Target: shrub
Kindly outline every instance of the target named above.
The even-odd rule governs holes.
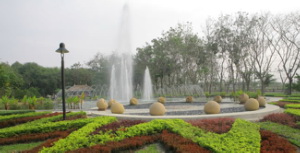
[[[32,112],[21,114],[17,114],[2,116],[0,116],[0,122],[1,122],[14,119],[26,117],[30,117],[42,115],[51,113],[49,111],[45,111],[43,112]]]
[[[296,153],[297,149],[297,148],[290,143],[290,142],[283,138],[269,131],[263,130],[261,130],[260,133],[262,139],[261,142],[261,148],[260,152],[263,153],[277,152],[286,153]]]
[[[298,117],[300,117],[300,109],[296,109],[288,108],[287,110],[286,108],[284,112],[290,114],[294,115]]]
[[[300,109],[300,104],[287,104],[283,107],[288,108],[295,108]]]
[[[188,139],[176,134],[168,132],[167,130],[163,130],[161,136],[161,140],[170,151],[175,152],[183,153],[186,152],[194,152],[192,153],[198,152],[205,153],[209,153],[210,151],[200,146],[192,141],[193,140]]]
[[[296,126],[296,121],[295,117],[292,116],[288,114],[284,113],[273,113],[275,114],[271,114],[266,116],[262,119],[259,121],[264,122],[268,121],[272,122],[277,123],[284,125],[287,125],[292,127]]]
[[[9,115],[13,115],[14,113],[14,115],[18,114],[22,114],[32,112],[36,112],[33,110],[1,110],[0,112],[0,116]]]
[[[267,121],[269,122],[261,122],[257,123],[262,129],[270,131],[279,135],[281,135],[285,137],[292,143],[300,147],[300,131],[299,129],[295,129],[291,127],[284,125],[276,123],[271,122]]]
[[[208,131],[217,133],[219,134],[226,133],[231,129],[233,122],[234,124],[235,119],[231,118],[218,118],[214,119],[210,119],[192,120],[187,122],[191,123],[194,126],[204,129]]]

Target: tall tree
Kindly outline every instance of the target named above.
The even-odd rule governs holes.
[[[300,14],[297,12],[293,13],[292,13],[285,15],[277,15],[277,16],[273,18],[272,22],[270,22],[271,26],[274,31],[273,36],[275,39],[270,40],[272,47],[272,49],[276,51],[276,52],[279,57],[282,69],[285,75],[288,80],[288,87],[287,94],[292,94],[292,87],[293,79],[296,74],[296,73],[300,66],[300,56],[299,58],[300,50],[300,46],[299,42],[300,38],[300,27],[299,29],[300,22],[299,18]]]

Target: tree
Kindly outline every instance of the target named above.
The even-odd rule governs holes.
[[[13,90],[17,89],[21,87],[23,83],[23,79],[22,78],[15,70],[11,68],[11,66],[5,63],[0,63],[0,97],[5,96],[3,95],[11,96]]]
[[[261,15],[257,15],[253,16],[253,21],[254,21],[256,25],[255,24],[254,30],[250,36],[252,37],[254,41],[253,42],[251,46],[251,50],[250,55],[252,59],[256,77],[260,80],[261,90],[262,94],[266,93],[265,92],[265,85],[267,85],[265,81],[271,79],[268,77],[273,76],[270,73],[271,69],[275,56],[275,50],[270,49],[270,41],[272,41],[272,37],[268,35],[272,33],[271,29],[272,30],[269,23],[270,18],[270,14],[263,14]]]
[[[271,26],[274,31],[272,36],[273,40],[269,38],[269,43],[270,41],[272,47],[271,49],[275,50],[280,60],[280,65],[285,75],[288,80],[288,87],[287,94],[291,95],[292,93],[292,87],[293,79],[296,74],[296,73],[300,66],[300,56],[299,58],[300,50],[300,42],[299,44],[300,36],[300,31],[299,27],[300,23],[299,18],[299,13],[291,13],[287,15],[279,15],[274,18],[273,19],[270,23]]]

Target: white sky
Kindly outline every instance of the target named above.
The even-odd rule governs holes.
[[[125,3],[128,2],[130,11],[130,29],[132,53],[136,53],[135,48],[142,47],[153,39],[161,36],[162,31],[167,31],[170,27],[174,27],[179,23],[192,22],[194,30],[194,32],[201,33],[201,29],[204,25],[205,21],[208,17],[216,18],[221,14],[232,14],[238,11],[242,11],[252,13],[267,12],[269,11],[274,14],[300,10],[300,0],[286,0],[282,1],[274,0],[207,0],[203,1],[199,0],[0,0],[0,62],[7,62],[11,64],[18,60],[21,63],[34,62],[47,67],[60,67],[60,55],[54,52],[59,46],[59,42],[64,42],[70,53],[65,56],[66,67],[68,67],[77,62],[85,63],[91,59],[97,52],[108,54],[117,49],[117,44],[121,21],[122,9]]]

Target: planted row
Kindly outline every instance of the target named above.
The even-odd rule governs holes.
[[[97,128],[103,125],[116,121],[116,118],[114,117],[94,117],[96,118],[91,118],[91,122],[85,126],[78,130],[72,133],[67,137],[64,139],[60,139],[59,141],[55,142],[54,146],[49,148],[45,148],[40,152],[44,153],[61,152],[69,151],[83,147],[87,147],[87,146],[89,139],[88,135],[92,132]],[[96,144],[90,144],[90,146],[94,145]]]
[[[182,120],[178,119],[168,119],[164,120],[156,119],[149,122],[145,123],[138,124],[115,132],[108,131],[104,133],[102,131],[98,134],[90,136],[84,139],[75,139],[75,137],[68,136],[66,139],[58,141],[53,147],[44,149],[41,151],[52,152],[63,152],[72,150],[77,149],[81,147],[88,147],[92,146],[96,144],[104,144],[110,141],[120,141],[130,137],[160,133],[163,130],[168,130],[178,134],[195,142],[201,146],[204,146],[205,148],[209,148],[215,152],[229,152],[233,150],[238,150],[242,152],[259,152],[260,148],[260,141],[259,126],[253,123],[246,121],[238,119],[234,122],[230,131],[224,134],[218,134],[210,132],[205,131],[186,122]]]
[[[290,109],[285,109],[284,112],[290,114],[300,117],[300,109],[296,109],[288,108]]]
[[[8,115],[17,114],[22,114],[32,112],[36,112],[33,110],[1,110],[0,112],[0,116]]]
[[[279,135],[281,135],[288,139],[290,142],[300,147],[300,130],[298,129],[293,128],[288,126],[276,123],[270,122],[260,122],[256,124],[258,124],[262,127],[261,128],[275,133]]]
[[[0,129],[0,138],[11,137],[16,135],[34,133],[38,133],[49,132],[57,130],[66,130],[72,128],[76,128],[81,127],[88,123],[92,122],[92,119],[82,119],[67,121],[69,120],[63,121],[59,121],[57,120],[62,120],[62,115],[58,115],[56,116],[44,118],[37,120],[18,125],[17,126]],[[68,117],[85,114],[85,112],[77,112],[73,113],[68,113],[67,115]],[[59,122],[53,122],[57,121]]]
[[[5,121],[1,122],[0,123],[0,128],[2,128],[12,126],[19,124],[25,123],[36,120],[43,118],[55,116],[63,113],[54,112],[56,113],[54,113],[48,114],[36,116],[26,117],[15,119]]]
[[[30,117],[42,115],[52,113],[49,111],[46,111],[42,112],[32,112],[21,114],[14,114],[10,115],[0,116],[0,122],[8,120],[17,119],[17,118]]]
[[[295,108],[300,109],[300,104],[287,104],[286,103],[285,108]]]
[[[262,139],[261,142],[261,148],[260,152],[263,153],[277,152],[284,153],[296,153],[297,149],[297,148],[288,141],[285,139],[269,131],[261,130],[260,133]]]

